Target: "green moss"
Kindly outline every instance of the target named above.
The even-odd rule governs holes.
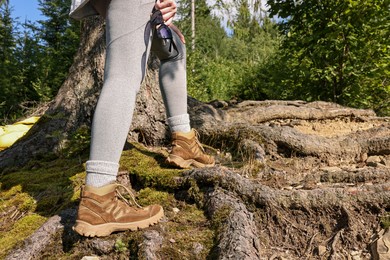
[[[382,216],[380,221],[381,225],[381,227],[385,229],[389,229],[390,227],[390,212],[387,212],[383,215],[385,216]]]
[[[164,224],[164,231],[167,233],[163,235],[166,239],[161,250],[162,259],[206,259],[213,245],[214,230],[210,229],[209,223],[203,211],[198,209],[195,205],[184,204],[180,211],[172,216],[171,221]],[[201,249],[195,256],[194,249],[197,245],[201,245]]]
[[[35,199],[28,194],[22,192],[21,184],[13,187],[9,190],[4,192],[0,192],[0,198],[2,198],[0,201],[0,212],[2,212],[5,214],[1,214],[0,221],[6,221],[8,210],[12,209],[13,212],[21,212],[19,213],[33,212],[36,208],[37,203]]]
[[[221,228],[223,228],[223,225],[227,218],[230,214],[231,212],[231,208],[228,206],[224,206],[220,208],[214,213],[212,220],[211,225],[214,230],[216,230],[217,233],[221,233]]]
[[[5,191],[3,198],[9,201],[10,205],[16,202],[10,200],[10,196],[18,192],[22,192],[28,195],[36,201],[36,208],[32,208],[32,200],[26,200],[24,204],[25,209],[32,212],[36,210],[42,215],[51,215],[57,213],[61,208],[68,207],[75,201],[72,199],[74,195],[74,187],[80,186],[79,178],[73,177],[78,174],[81,176],[84,169],[79,159],[56,159],[58,160],[47,162],[41,162],[38,164],[30,164],[16,171],[4,175],[0,177],[0,180],[2,184],[1,188]]]
[[[137,198],[141,205],[160,204],[164,207],[167,221],[153,227],[163,234],[168,239],[164,239],[163,246],[161,251],[162,259],[172,259],[175,255],[179,259],[206,259],[213,245],[214,229],[210,227],[209,223],[202,210],[198,209],[196,205],[190,205],[183,201],[177,200],[173,192],[181,185],[177,180],[184,170],[175,169],[164,163],[167,155],[164,151],[151,152],[141,145],[135,144],[131,150],[123,152],[121,160],[121,167],[129,171],[132,184],[139,191]],[[46,160],[34,161],[22,168],[9,170],[0,177],[1,188],[0,195],[0,214],[12,206],[14,212],[23,213],[25,217],[16,222],[11,222],[7,227],[1,226],[0,237],[0,242],[5,241],[0,250],[0,257],[23,240],[41,225],[46,218],[58,213],[62,209],[75,206],[80,195],[80,188],[83,184],[85,179],[84,158],[58,158],[51,161]],[[141,259],[139,248],[143,240],[143,231],[137,232],[123,232],[115,253],[115,257],[130,256],[136,256]],[[75,242],[67,251],[62,253],[63,247],[56,252],[55,259],[69,259],[76,255],[81,255],[87,249]],[[195,182],[190,189],[192,196],[203,196]],[[201,248],[195,257],[193,252],[195,246],[200,244]],[[60,235],[56,240],[59,245],[63,242]],[[25,232],[20,231],[24,225],[29,225]],[[10,211],[4,217],[9,217],[12,211]],[[179,207],[179,212],[171,210]],[[11,234],[17,234],[14,239]],[[175,239],[171,243],[169,239]]]
[[[116,252],[123,253],[127,251],[128,249],[126,243],[123,242],[121,238],[118,238],[115,243],[114,247]]]
[[[71,135],[69,139],[64,145],[63,149],[60,153],[66,157],[69,158],[82,154],[88,151],[89,149],[91,137],[90,134],[90,130],[88,126],[82,125]]]
[[[21,185],[17,185],[13,187],[7,191],[3,192],[1,192],[1,197],[3,200],[7,200],[14,196],[22,191],[22,187]]]
[[[15,246],[29,236],[45,222],[46,218],[36,214],[31,214],[33,215],[28,215],[22,218],[15,223],[10,231],[0,233],[0,259],[4,258],[9,251]]]
[[[179,169],[172,169],[172,167],[166,164],[165,161],[166,156],[162,152],[160,153],[148,151],[143,145],[139,144],[133,144],[133,148],[129,150],[124,152],[123,151],[120,163],[121,167],[129,170],[131,177],[136,183],[134,184],[142,185],[142,187],[158,187],[161,189],[174,189],[178,187],[176,179],[179,175],[180,177],[183,170]]]
[[[84,184],[85,182],[86,172],[84,171],[82,172],[77,174],[69,178],[74,188],[74,192],[72,197],[70,199],[71,202],[75,202],[79,200],[81,193],[81,188]]]
[[[188,197],[192,199],[198,203],[199,208],[203,208],[204,195],[203,194],[200,190],[199,186],[198,186],[196,181],[192,179],[191,178],[189,185],[190,183],[190,187],[188,190]]]
[[[45,218],[56,214],[63,209],[73,206],[75,202],[72,199],[77,188],[79,178],[84,170],[79,158],[75,159],[59,159],[52,161],[33,161],[22,168],[15,168],[3,174],[0,178],[1,185],[0,198],[0,221],[1,225],[0,234],[0,255],[4,254],[21,241],[25,239],[44,222]],[[21,215],[25,217],[18,220]]]
[[[137,195],[137,200],[139,204],[145,206],[155,204],[159,204],[165,208],[172,207],[172,206],[174,199],[173,194],[171,194],[167,192],[157,191],[153,189],[149,188],[145,188],[145,189],[140,190],[138,196]]]

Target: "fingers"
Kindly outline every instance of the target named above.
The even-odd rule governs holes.
[[[157,0],[155,7],[156,9],[161,11],[164,20],[166,25],[171,25],[173,18],[175,15],[177,11],[177,7],[175,1],[173,0]]]
[[[163,11],[163,9],[177,9],[176,2],[173,0],[157,0],[155,4],[155,8],[159,10]]]
[[[173,24],[171,24],[170,27],[179,37],[183,44],[187,43],[185,42],[185,38],[184,36],[178,28]]]
[[[167,21],[164,17],[164,21],[166,22],[164,22],[167,26],[171,26],[173,21],[173,16],[172,18],[168,18],[168,19]]]

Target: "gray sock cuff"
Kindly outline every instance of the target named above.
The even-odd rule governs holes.
[[[106,161],[90,160],[86,162],[86,172],[89,173],[94,173],[108,175],[116,176],[118,172],[119,166],[119,164],[117,163],[110,162]]]
[[[181,115],[170,117],[167,119],[168,124],[170,127],[172,132],[180,131],[181,132],[187,132],[191,130],[190,125],[190,121],[189,114],[183,114]]]

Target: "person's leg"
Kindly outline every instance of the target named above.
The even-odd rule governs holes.
[[[185,46],[181,41],[176,33],[172,29],[173,41],[171,44],[170,40],[157,38],[156,33],[154,33],[151,50],[157,55],[161,62],[159,73],[159,82],[162,95],[166,110],[168,124],[172,132],[189,132],[191,129],[189,116],[187,112],[187,86],[186,63],[186,50]]]
[[[186,51],[185,46],[181,41],[178,35],[172,30],[173,39],[159,39],[154,32],[151,50],[157,55],[161,62],[159,76],[160,87],[167,113],[167,121],[172,133],[172,149],[167,159],[168,163],[181,168],[198,167],[204,167],[213,166],[215,162],[213,157],[206,154],[203,149],[199,141],[195,130],[191,129],[189,116],[187,112],[187,87],[186,64]]]
[[[142,208],[134,201],[127,201],[120,193],[118,186],[125,187],[115,182],[118,169],[118,164],[130,125],[135,104],[135,98],[139,88],[143,74],[146,48],[144,37],[144,30],[154,3],[153,0],[130,1],[126,0],[112,0],[108,8],[106,25],[107,43],[104,83],[93,119],[92,129],[90,158],[87,162],[87,171],[86,184],[81,193],[81,198],[74,230],[84,236],[106,236],[115,231],[134,230],[145,228],[158,222],[164,215],[163,208],[157,204]],[[127,190],[131,196],[131,191]]]
[[[86,165],[87,175],[86,180],[86,184],[95,187],[99,187],[115,181],[119,165],[118,165],[121,154],[131,123],[137,93],[142,79],[143,69],[142,58],[146,49],[144,38],[144,32],[154,1],[152,0],[147,4],[137,4],[145,1],[112,0],[109,6],[106,19],[106,40],[107,44],[104,77],[104,83],[93,118],[91,138],[91,145],[90,158]]]

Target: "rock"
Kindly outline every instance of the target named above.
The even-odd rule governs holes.
[[[202,251],[204,248],[205,247],[201,244],[197,242],[193,243],[193,248],[192,253],[193,251],[194,256],[198,256]]]
[[[96,238],[91,241],[90,246],[94,251],[102,255],[111,253],[114,249],[115,245],[115,241],[111,240],[104,239],[98,238]]]
[[[100,258],[96,256],[84,256],[84,257],[80,259],[82,260],[99,260]]]
[[[176,214],[181,211],[177,208],[175,207],[171,210]]]
[[[362,153],[360,156],[360,158],[361,162],[365,162],[368,158],[368,154],[366,153]]]
[[[381,161],[382,164],[388,167],[390,167],[390,157],[383,157]]]
[[[367,163],[370,162],[381,162],[381,158],[378,156],[369,156],[366,161]]]
[[[367,166],[377,167],[378,165],[379,163],[380,165],[381,159],[379,156],[370,156],[366,161]]]
[[[173,239],[170,239],[168,240],[172,243],[173,243],[177,242]]]
[[[318,248],[318,255],[321,256],[325,254],[327,250],[325,246],[321,245],[319,245]]]
[[[341,168],[335,166],[333,167],[324,167],[320,168],[320,170],[330,173],[342,171]]]
[[[361,253],[363,252],[359,251],[351,251],[350,254],[352,256],[352,260],[361,260]]]
[[[163,238],[159,232],[155,230],[147,230],[143,235],[144,239],[143,244],[143,254],[142,252],[143,258],[141,259],[152,260],[160,259],[157,253],[159,249],[160,249],[163,242]]]
[[[371,245],[372,257],[373,260],[390,260],[390,229],[385,230],[383,229],[380,231],[373,237]]]

